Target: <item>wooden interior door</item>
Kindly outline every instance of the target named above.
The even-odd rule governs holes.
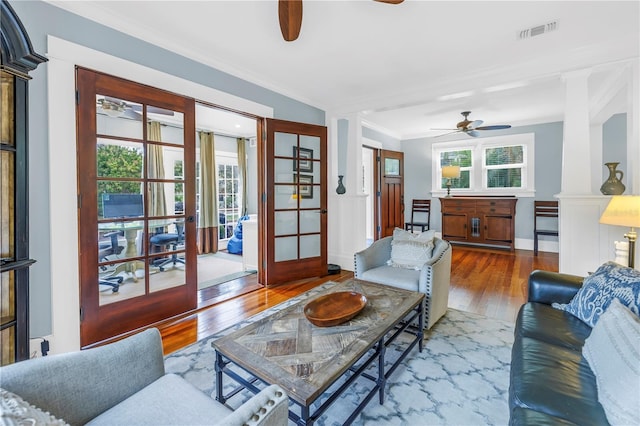
[[[196,263],[195,134],[195,103],[192,99],[82,68],[77,68],[78,174],[78,207],[80,248],[81,346],[85,347],[152,323],[195,308],[197,301]],[[169,150],[174,158],[180,158],[184,167],[179,178],[167,159]]]
[[[380,226],[380,238],[393,235],[393,231],[396,227],[400,228],[404,228],[404,183],[403,172],[404,168],[403,153],[394,151],[384,150],[380,150],[380,161],[378,169],[379,178],[376,180],[380,183],[377,192],[381,195],[378,198],[380,204],[378,210],[380,214],[379,222]]]
[[[265,178],[260,186],[263,196],[260,215],[266,235],[263,245],[264,268],[260,276],[268,286],[299,279],[321,276],[327,275],[327,172],[326,153],[327,127],[270,119],[266,119],[266,143],[264,149]]]

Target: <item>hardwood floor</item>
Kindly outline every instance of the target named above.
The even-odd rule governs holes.
[[[528,250],[516,250],[512,252],[504,250],[457,246],[453,246],[451,281],[449,300],[449,307],[501,319],[514,321],[518,309],[526,300],[528,274],[535,269],[558,271],[558,253],[539,252],[538,257]],[[198,312],[183,318],[166,321],[158,325],[162,335],[165,354],[173,352],[297,295],[328,281],[341,281],[354,277],[351,271],[343,271],[339,274],[313,279],[302,280],[290,283],[271,289],[266,289],[257,284],[255,274],[226,284],[226,290],[233,292],[237,291],[239,295],[223,302],[218,295],[214,299],[200,300]],[[242,289],[251,288],[251,292],[242,294]]]

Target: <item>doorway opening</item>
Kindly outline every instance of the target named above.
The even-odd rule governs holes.
[[[197,265],[198,304],[207,304],[213,299],[217,301],[236,296],[260,287],[257,283],[257,257],[258,243],[257,232],[258,186],[257,119],[223,109],[196,102],[196,218],[199,230]],[[216,201],[213,211],[200,211],[200,201],[212,196]],[[205,158],[210,156],[213,151],[213,163]],[[211,225],[212,232],[205,231]]]

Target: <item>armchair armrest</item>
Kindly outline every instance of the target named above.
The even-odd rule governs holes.
[[[0,368],[0,375],[3,388],[18,395],[30,403],[72,424],[83,424],[120,402],[164,375],[164,360],[160,332],[156,329],[149,329],[125,339],[103,346],[86,350],[31,359],[8,365]]]
[[[431,259],[424,264],[420,272],[418,291],[426,294],[425,319],[425,328],[428,329],[438,321],[445,313],[447,309],[450,283],[451,268],[452,248],[448,241],[437,238],[434,240],[435,244]]]
[[[569,303],[582,285],[584,278],[579,276],[548,271],[536,270],[530,274],[528,282],[528,301],[546,304],[556,303]]]
[[[369,247],[359,252],[355,253],[354,258],[354,274],[356,278],[361,277],[363,273],[370,269],[385,265],[387,261],[391,258],[391,247],[392,237],[390,236],[373,242]]]
[[[254,396],[233,412],[223,419],[220,424],[227,426],[241,426],[245,425],[258,426],[286,426],[288,423],[288,404],[289,400],[284,390],[277,385],[270,385]]]

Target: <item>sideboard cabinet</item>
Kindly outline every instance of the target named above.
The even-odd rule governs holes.
[[[442,238],[451,242],[497,246],[514,250],[515,236],[515,211],[517,198],[513,197],[440,197],[442,220]]]

